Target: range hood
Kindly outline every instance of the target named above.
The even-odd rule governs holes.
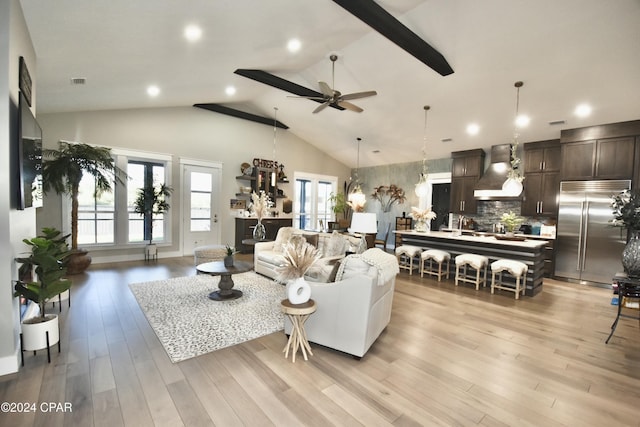
[[[507,179],[507,175],[511,168],[511,144],[502,144],[500,145],[495,145],[491,147],[490,159],[491,163],[477,183],[474,190],[474,198],[481,200],[515,200],[520,199],[520,195],[516,196],[510,195],[501,188]]]

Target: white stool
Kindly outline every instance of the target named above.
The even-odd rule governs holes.
[[[409,274],[412,275],[412,270],[419,268],[419,261],[414,267],[414,258],[419,257],[421,252],[422,252],[422,248],[415,246],[406,245],[402,245],[395,249],[395,254],[398,260],[399,268],[409,270]]]
[[[477,291],[481,283],[486,288],[487,274],[488,258],[484,256],[475,254],[462,254],[455,257],[456,268],[455,285],[458,286],[459,281],[471,283],[475,284]],[[467,276],[467,268],[468,266],[476,270],[476,276]],[[481,269],[485,271],[482,280],[480,274]]]
[[[491,292],[493,295],[495,288],[515,292],[515,299],[519,299],[520,291],[524,295],[526,286],[521,282],[521,278],[526,276],[529,267],[524,263],[518,261],[505,259],[500,259],[491,264],[492,275]],[[515,287],[511,284],[505,284],[502,280],[502,275],[503,271],[507,271],[511,275],[516,278]],[[498,281],[496,281],[496,272],[498,275]]]
[[[434,249],[430,249],[421,253],[421,262],[420,266],[421,278],[425,273],[436,276],[440,282],[443,275],[448,279],[449,278],[450,258],[450,254],[445,251]],[[433,269],[433,260],[439,265],[437,271]],[[445,272],[442,271],[442,266],[445,260],[447,264]],[[429,262],[428,268],[426,268],[426,262]]]

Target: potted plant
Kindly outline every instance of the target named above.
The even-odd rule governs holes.
[[[72,254],[67,266],[68,274],[77,274],[83,272],[91,262],[91,258],[87,255],[87,251],[78,248],[78,206],[79,186],[83,176],[86,172],[95,178],[96,188],[96,196],[113,190],[114,182],[124,183],[123,178],[127,176],[124,171],[116,166],[109,148],[92,146],[87,144],[59,141],[59,149],[43,149],[43,192],[52,190],[59,194],[68,194],[71,198],[71,248]]]
[[[134,202],[134,212],[146,218],[145,223],[144,238],[150,240],[145,249],[145,259],[149,259],[157,256],[157,248],[153,241],[153,218],[158,215],[168,212],[170,206],[166,199],[171,195],[173,189],[163,184],[155,186],[150,185],[137,189],[137,196]]]
[[[31,252],[29,256],[16,258],[16,261],[22,264],[20,270],[34,268],[37,280],[24,281],[21,279],[15,282],[14,289],[14,296],[21,296],[39,305],[40,312],[38,316],[27,319],[22,322],[22,350],[32,351],[50,347],[59,342],[58,316],[51,314],[47,315],[45,311],[47,301],[70,289],[71,281],[64,278],[67,272],[65,263],[71,252],[58,241],[44,237],[35,237],[31,239],[23,239],[24,243],[31,247]]]
[[[516,228],[523,222],[523,218],[520,217],[511,211],[507,212],[509,213],[504,213],[501,218],[501,221],[504,225],[507,233],[513,234]]]
[[[340,192],[336,193],[330,193],[329,201],[332,207],[332,210],[335,215],[338,229],[346,229],[348,226],[348,215],[350,207],[348,203],[344,192]],[[330,231],[337,228],[329,224]],[[339,216],[343,216],[340,218]]]
[[[225,247],[226,254],[223,261],[224,261],[224,266],[227,267],[232,267],[234,264],[234,257],[233,257],[235,253],[236,252],[234,248],[227,244]]]

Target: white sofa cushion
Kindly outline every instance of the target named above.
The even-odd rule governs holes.
[[[258,259],[262,261],[266,262],[275,266],[280,266],[284,264],[285,260],[283,253],[271,251],[266,251],[258,253]]]

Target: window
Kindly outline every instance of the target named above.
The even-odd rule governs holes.
[[[171,156],[151,153],[136,152],[129,150],[113,149],[112,153],[118,167],[126,171],[129,176],[124,185],[114,185],[114,192],[104,193],[99,197],[94,197],[95,185],[94,178],[88,174],[84,175],[80,184],[78,230],[78,243],[84,245],[95,245],[124,246],[129,243],[143,243],[147,238],[145,231],[145,225],[153,226],[153,241],[170,242],[169,227],[169,214],[157,215],[153,219],[145,218],[133,212],[133,202],[137,195],[137,189],[143,187],[147,181],[154,184],[169,184],[168,179],[171,168]],[[69,202],[67,209],[63,209],[63,224],[71,224],[70,217],[71,207]],[[66,234],[70,231],[65,229]]]
[[[78,244],[112,244],[115,240],[115,206],[114,193],[103,193],[99,197],[95,197],[95,178],[89,174],[84,174],[79,186],[78,207]]]
[[[155,187],[165,183],[165,170],[164,165],[156,163],[139,161],[129,161],[127,167],[128,182],[127,189],[128,233],[128,242],[140,242],[150,240],[152,235],[154,241],[164,241],[165,220],[163,214],[156,215],[152,218],[150,214],[143,216],[134,212],[134,202],[138,195],[140,189],[147,186]]]
[[[329,200],[331,193],[335,193],[337,186],[337,179],[336,177],[299,173],[295,173],[294,227],[301,229],[324,229],[328,227],[328,222],[333,220],[334,217]]]

